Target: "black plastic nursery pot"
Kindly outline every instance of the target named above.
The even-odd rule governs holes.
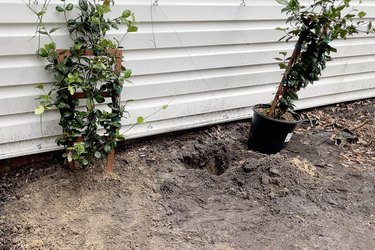
[[[301,123],[301,119],[300,115],[292,111],[288,111],[293,117],[296,121],[288,121],[275,119],[271,118],[266,115],[259,112],[258,109],[266,108],[267,110],[271,106],[267,104],[258,104],[253,107],[253,112],[254,110],[251,126],[248,143],[248,148],[255,151],[268,154],[274,154],[285,148],[290,140],[297,125]]]

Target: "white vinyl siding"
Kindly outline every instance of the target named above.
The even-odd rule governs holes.
[[[257,103],[269,103],[281,74],[276,62],[273,58],[278,56],[279,51],[291,52],[294,43],[276,43],[283,33],[274,29],[278,26],[285,26],[285,16],[280,13],[281,7],[273,0],[246,0],[246,6],[241,6],[241,0],[159,0],[157,6],[153,6],[151,0],[117,0],[111,16],[118,16],[126,7],[134,11],[139,25],[139,32],[128,34],[124,40],[124,65],[133,70],[132,84],[126,84],[121,100],[134,99],[128,106],[129,116],[124,121],[123,131],[136,122],[136,116],[147,116],[169,103],[169,107],[156,113],[147,119],[147,123],[136,126],[126,134],[127,139],[196,127],[252,117],[251,106]],[[59,115],[56,109],[43,116],[42,126],[43,136],[39,116],[34,115],[33,110],[39,104],[36,99],[41,92],[34,87],[40,83],[49,83],[53,80],[44,69],[43,62],[35,56],[38,39],[32,39],[35,32],[35,16],[30,12],[22,1],[8,0],[0,0],[0,159],[48,151],[58,149],[53,140],[62,131],[58,124]],[[375,36],[361,34],[353,38],[336,42],[338,52],[323,74],[322,79],[301,92],[297,107],[299,109],[364,98],[375,97]],[[64,18],[54,10],[54,6],[61,1],[53,0],[45,21],[48,27],[63,26]],[[70,44],[66,29],[61,29],[52,34],[59,48],[65,48]],[[375,1],[365,0],[363,6],[369,18],[375,18]],[[125,32],[122,26],[119,31],[113,31],[109,35],[120,40]],[[48,40],[42,38],[42,44]]]

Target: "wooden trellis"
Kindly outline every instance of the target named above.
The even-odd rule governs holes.
[[[121,74],[122,60],[122,56],[123,50],[119,49],[111,49],[106,52],[115,56],[116,58],[116,62],[114,70],[116,74]],[[115,149],[112,149],[107,156],[106,168],[107,172],[113,172],[113,167],[115,155]],[[58,55],[57,59],[59,63],[67,57],[71,56],[71,52],[69,50],[59,49],[57,51]],[[70,97],[77,100],[81,99],[85,99],[86,95],[82,92],[76,92]],[[74,170],[76,167],[75,161],[70,157],[68,157],[68,165],[70,170]],[[83,56],[95,56],[92,50],[84,50]],[[104,97],[112,97],[110,93],[106,91],[104,91],[100,94]],[[78,136],[73,144],[84,140],[83,135]],[[119,101],[120,96],[119,94],[113,97]],[[117,131],[110,131],[115,133]],[[112,114],[114,111],[112,108]],[[70,145],[73,146],[75,145]]]

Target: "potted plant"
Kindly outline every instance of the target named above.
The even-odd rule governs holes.
[[[255,105],[253,109],[254,113],[248,143],[248,148],[264,153],[271,154],[276,153],[287,146],[288,141],[291,139],[294,129],[301,121],[300,116],[293,111],[293,102],[298,99],[297,92],[301,89],[318,80],[323,70],[326,66],[326,62],[331,60],[330,53],[338,51],[330,45],[334,40],[346,38],[362,31],[367,33],[373,31],[371,20],[367,22],[363,19],[366,13],[357,9],[358,6],[351,6],[352,0],[314,0],[308,1],[309,5],[302,5],[299,0],[275,0],[284,7],[281,11],[286,13],[288,17],[286,22],[290,24],[288,28],[276,28],[286,33],[279,41],[284,40],[289,41],[295,38],[296,42],[293,52],[288,58],[286,52],[279,52],[285,58],[275,58],[279,63],[280,68],[284,71],[273,100],[271,104],[265,104]],[[363,31],[359,27],[365,27]],[[358,5],[363,1],[358,1]]]
[[[64,15],[68,32],[72,41],[70,48],[58,49],[51,34],[59,28],[47,29],[43,22],[43,18],[51,1],[46,0],[39,10],[34,10],[29,2],[28,6],[38,17],[37,35],[47,35],[51,41],[38,49],[37,54],[46,60],[47,64],[44,69],[51,71],[54,78],[52,88],[47,91],[43,85],[36,86],[44,92],[40,97],[40,105],[35,109],[35,113],[39,115],[55,107],[60,112],[60,122],[63,132],[56,140],[57,144],[63,146],[66,151],[63,155],[70,167],[74,168],[74,162],[84,165],[89,164],[93,158],[101,158],[108,155],[107,170],[112,171],[114,152],[116,141],[125,139],[119,132],[121,125],[121,119],[125,110],[121,103],[120,96],[124,83],[130,76],[132,72],[121,65],[123,57],[120,45],[121,41],[107,38],[107,32],[111,29],[119,29],[118,25],[125,24],[128,33],[137,31],[134,15],[130,10],[124,10],[121,16],[111,19],[105,16],[114,4],[114,0],[79,0],[77,7],[63,0],[61,5],[56,6],[56,11]],[[100,133],[98,129],[103,129],[105,133]],[[72,12],[75,7],[78,12]],[[104,103],[107,107],[103,108]]]

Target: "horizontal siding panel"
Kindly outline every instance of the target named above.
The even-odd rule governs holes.
[[[209,21],[215,21],[250,20],[283,20],[286,16],[280,13],[281,6],[272,1],[246,1],[246,6],[240,6],[241,1],[227,1],[222,3],[214,1],[202,1],[198,3],[192,3],[189,1],[170,2],[160,1],[158,6],[150,6],[150,1],[127,1],[123,4],[119,0],[109,17],[116,17],[121,15],[122,9],[127,8],[131,9],[137,16],[138,22],[181,22],[192,21],[196,22]],[[0,10],[0,23],[6,24],[23,23],[34,23],[36,19],[35,17],[23,2],[6,1],[0,3],[2,7]],[[59,1],[53,1],[47,13],[46,23],[60,23],[64,21],[63,15],[59,14],[54,10],[56,3],[61,5]],[[360,7],[367,10],[367,17],[371,18],[375,17],[375,7],[374,3],[366,1]],[[20,13],[16,15],[9,15],[9,13]]]
[[[169,74],[133,77],[132,84],[127,84],[122,94],[122,100],[137,100],[155,98],[166,96],[173,96],[215,91],[229,89],[242,88],[252,86],[259,86],[276,83],[280,78],[282,71],[275,69],[277,65],[265,65],[267,66],[243,67],[238,67],[198,72],[194,71],[182,74],[180,73],[173,75]],[[4,87],[0,89],[0,113],[4,115],[32,112],[38,104],[37,96],[42,92],[35,88],[35,84],[26,86]],[[341,82],[342,77],[337,78],[337,76],[347,76],[353,78],[358,78],[365,77],[371,79],[375,79],[374,74],[364,74],[374,71],[375,65],[375,56],[362,57],[354,58],[349,62],[344,59],[338,60],[331,62],[322,79],[334,82]],[[147,92],[141,91],[147,87]],[[337,88],[341,88],[341,85],[337,84]],[[372,86],[375,87],[375,80]],[[48,92],[48,85],[46,89]]]
[[[234,26],[233,28],[212,30],[208,31],[203,29],[199,30],[182,31],[171,29],[168,31],[158,31],[156,27],[154,31],[158,33],[154,34],[152,30],[142,30],[140,26],[140,32],[135,33],[131,33],[126,36],[122,45],[125,49],[131,50],[163,48],[204,46],[240,44],[245,44],[265,42],[276,42],[281,34],[272,28],[254,29],[244,29],[242,30]],[[4,36],[7,31],[0,31],[0,43],[4,44],[8,43],[8,46],[0,48],[0,55],[21,55],[34,54],[38,47],[38,38],[31,39],[35,31],[35,27],[30,27],[30,29],[21,34]],[[56,32],[52,36],[58,47],[63,48],[67,47],[70,42],[69,37],[62,32]],[[120,30],[117,32],[108,33],[108,35],[118,40],[122,40],[125,30]],[[41,37],[42,44],[49,42],[49,38]]]
[[[173,29],[169,31],[158,32],[157,30],[143,31],[128,34],[123,41],[122,46],[127,50],[134,50],[172,48],[178,48],[182,51],[186,50],[186,47],[194,47],[226,45],[249,44],[254,44],[258,47],[258,44],[273,43],[271,46],[275,48],[292,47],[291,42],[287,45],[274,44],[283,34],[273,28],[247,29],[239,29],[234,26],[233,28],[213,30],[203,30],[181,31]],[[30,26],[30,30],[22,34],[5,36],[6,31],[0,31],[0,43],[8,46],[0,46],[0,56],[21,55],[28,55],[35,54],[38,47],[38,38],[32,39],[35,31]],[[54,41],[59,48],[65,48],[69,45],[70,41],[69,37],[62,32],[58,31],[52,35]],[[352,45],[364,45],[369,43],[368,39],[375,39],[373,35],[366,36],[362,33],[363,41],[357,41],[361,39],[349,39],[338,44]],[[120,31],[109,33],[109,37],[121,40],[126,31]],[[41,44],[51,42],[48,38],[44,36],[41,39]]]
[[[131,51],[125,52],[125,66],[133,69],[133,76],[142,76],[156,74],[198,70],[217,69],[221,68],[251,66],[270,64],[276,62],[273,58],[278,56],[278,51],[284,51],[291,52],[292,44],[281,44],[277,48],[275,44],[261,44],[253,46],[246,45],[228,46],[218,46],[177,49],[158,49],[147,51]],[[20,85],[51,81],[51,77],[44,69],[43,62],[33,55],[27,56],[8,56],[0,57],[0,86]],[[367,39],[354,39],[337,43],[338,53],[333,55],[336,61],[338,59],[349,64],[351,60],[355,60],[366,63],[370,60],[368,55],[375,55],[375,38],[369,38]],[[200,78],[199,71],[196,77]],[[351,66],[346,68],[350,70]],[[22,74],[19,73],[22,68]],[[349,57],[354,57],[354,59],[348,58]]]
[[[279,5],[263,3],[258,1],[251,2],[242,8],[239,1],[228,1],[226,3],[216,3],[212,1],[203,1],[195,4],[188,1],[181,2],[176,3],[176,1],[170,2],[166,2],[160,1],[158,6],[150,6],[150,1],[137,1],[122,3],[119,0],[108,17],[116,17],[121,15],[122,9],[127,8],[131,9],[137,16],[138,22],[171,22],[176,21],[180,22],[185,21],[221,21],[225,20],[229,21],[234,20],[271,20],[284,19],[284,17],[280,12],[281,9]],[[0,10],[0,23],[12,24],[17,23],[34,23],[35,17],[27,7],[21,2],[8,1],[7,3],[1,3],[2,7]],[[53,1],[47,13],[46,23],[64,22],[63,15],[56,13],[55,8],[56,2],[61,5],[59,1]],[[9,13],[20,13],[20,15],[9,15]],[[152,16],[151,14],[152,7]]]
[[[275,63],[274,57],[280,56],[277,52],[282,51],[292,52],[292,44],[283,44],[277,48],[274,43],[273,46],[261,46],[263,45],[230,47],[225,46],[221,47],[201,48],[187,48],[184,50],[167,50],[163,56],[163,50],[152,52],[143,51],[139,53],[135,52],[127,52],[125,66],[133,70],[134,75],[142,75],[186,71],[208,69],[231,67],[251,66]],[[338,54],[332,55],[336,58],[359,56],[366,56],[370,54],[375,54],[375,38],[369,43],[357,43],[357,40],[348,41],[344,44],[337,44]],[[350,45],[351,49],[347,49]]]

